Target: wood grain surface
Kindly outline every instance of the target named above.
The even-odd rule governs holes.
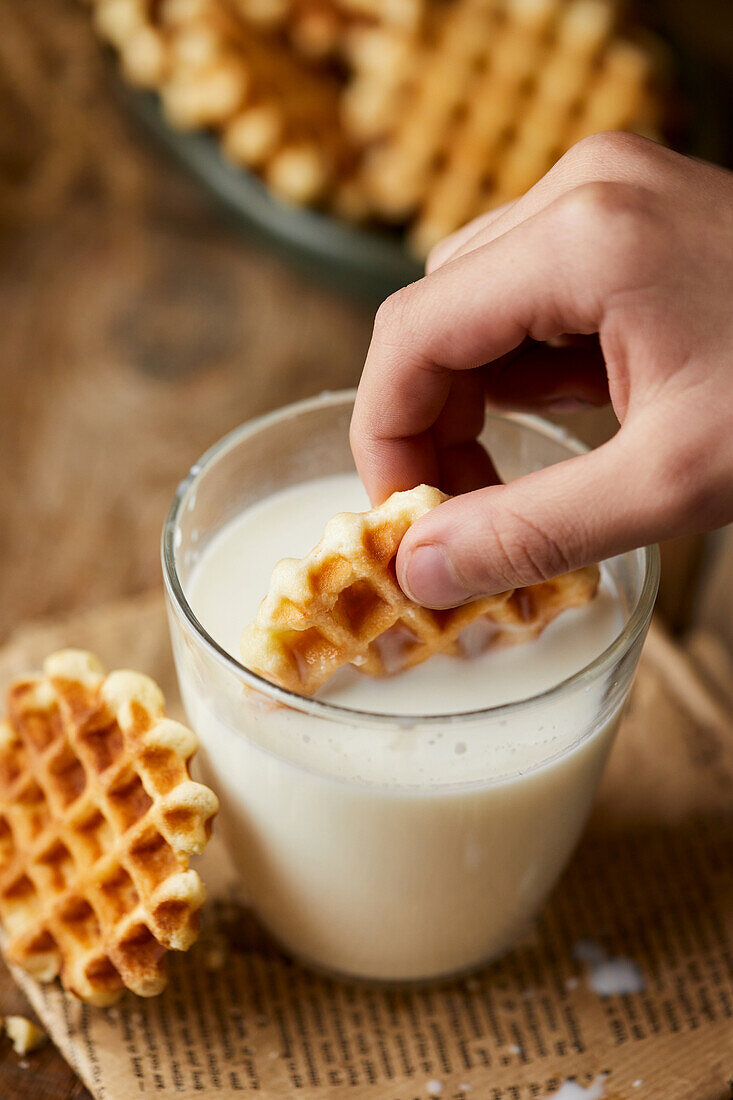
[[[0,5],[0,163],[0,310],[3,320],[0,501],[4,518],[0,530],[0,638],[20,619],[58,611],[78,603],[90,606],[114,594],[140,590],[158,582],[158,533],[175,484],[204,448],[239,422],[291,399],[356,383],[370,332],[373,309],[325,289],[232,230],[188,179],[168,162],[127,117],[116,96],[114,77],[90,31],[88,8],[71,0],[1,0]]]
[[[357,382],[371,328],[374,306],[343,295],[289,266],[231,226],[183,173],[169,162],[128,117],[118,95],[116,78],[90,31],[88,9],[74,0],[0,0],[0,598],[0,641],[20,622],[144,591],[159,583],[158,535],[176,483],[206,447],[241,421],[291,400]],[[0,1039],[0,1100],[60,1100],[88,1095],[51,1045],[21,1060]],[[613,431],[613,418],[600,412],[572,424],[580,436],[595,443]],[[0,1015],[28,1011],[5,969],[0,970]],[[695,555],[683,547],[674,557],[684,574]]]
[[[216,438],[248,417],[319,390],[352,385],[356,382],[371,329],[372,307],[334,294],[236,233],[190,182],[155,149],[121,109],[113,75],[89,29],[88,8],[68,0],[0,0],[0,380],[0,639],[19,622],[143,590],[159,583],[158,535],[175,485],[198,455]],[[0,1099],[5,1100],[75,1100],[89,1095],[51,1044],[21,1060],[4,1037],[0,1041]],[[0,1015],[30,1012],[3,966],[0,975]]]
[[[24,1057],[16,1055],[7,1037],[0,1038],[0,1099],[5,1100],[90,1100],[90,1094],[51,1042]],[[0,1012],[2,1016],[18,1014],[34,1018],[23,993],[18,989],[4,965],[0,962]]]

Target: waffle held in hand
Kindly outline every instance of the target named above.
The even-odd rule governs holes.
[[[198,934],[198,912],[206,896],[199,875],[189,868],[189,856],[205,848],[219,801],[210,789],[191,780],[188,763],[198,747],[195,736],[187,728],[165,717],[162,693],[149,678],[131,671],[116,671],[107,676],[97,659],[89,653],[66,649],[47,658],[42,675],[30,675],[14,681],[7,694],[7,719],[0,724],[0,918],[6,934],[5,957],[43,982],[60,976],[64,986],[78,997],[96,1005],[110,1005],[127,988],[145,997],[159,993],[166,984],[165,952],[188,949]]]
[[[396,580],[395,559],[401,540],[412,523],[448,498],[438,489],[424,485],[395,494],[378,507],[363,513],[342,513],[330,520],[318,545],[304,559],[285,559],[275,567],[269,591],[242,637],[241,650],[244,665],[279,686],[304,695],[313,695],[337,669],[349,663],[361,671],[377,677],[397,673],[420,663],[434,654],[472,655],[490,647],[518,644],[534,638],[563,610],[587,603],[598,591],[599,567],[581,569],[539,584],[486,597],[457,608],[435,611],[418,606],[405,595]]]

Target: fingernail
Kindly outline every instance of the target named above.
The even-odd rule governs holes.
[[[404,580],[403,586],[408,596],[418,604],[438,608],[447,608],[463,603],[474,595],[459,581],[454,568],[446,552],[442,547],[432,544],[425,544],[417,547],[410,553],[406,566],[403,572]]]

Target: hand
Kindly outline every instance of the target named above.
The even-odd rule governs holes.
[[[579,143],[524,197],[471,223],[433,250],[426,277],[388,298],[379,310],[353,414],[351,440],[358,469],[373,502],[424,481],[457,495],[416,523],[403,540],[397,562],[399,582],[410,597],[429,607],[448,607],[474,597],[525,585],[660,539],[713,528],[733,519],[733,175],[628,134],[600,134]],[[485,403],[543,411],[603,404],[610,399],[621,426],[613,438],[596,450],[502,485],[478,439],[483,424]]]

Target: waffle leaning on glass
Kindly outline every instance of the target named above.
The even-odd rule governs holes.
[[[141,996],[153,996],[165,988],[167,952],[188,950],[197,938],[205,888],[188,860],[205,849],[220,802],[214,792],[191,778],[189,766],[198,744],[192,731],[165,716],[163,694],[150,678],[133,671],[107,673],[91,653],[65,649],[46,659],[42,672],[19,677],[8,689],[6,718],[0,720],[0,923],[4,956],[43,983],[59,977],[67,991],[99,1007],[114,1003],[127,989]],[[439,613],[418,606],[401,593],[393,571],[399,543],[411,524],[447,498],[439,490],[424,485],[394,495],[365,514],[343,513],[331,518],[318,545],[303,559],[285,559],[275,567],[269,591],[242,639],[242,657],[247,667],[282,687],[310,696],[339,668],[349,663],[372,676],[394,675],[442,652],[462,658],[496,645],[515,645],[533,640],[558,615],[595,598],[600,572],[595,566]]]
[[[435,242],[471,218],[527,191],[579,138],[600,130],[619,129],[658,135],[662,124],[661,74],[665,67],[659,44],[622,17],[620,0],[92,0],[96,30],[119,52],[123,73],[131,83],[158,91],[169,124],[180,129],[209,129],[218,135],[227,158],[259,174],[278,196],[293,203],[319,206],[349,220],[405,226],[414,251],[424,255]]]

